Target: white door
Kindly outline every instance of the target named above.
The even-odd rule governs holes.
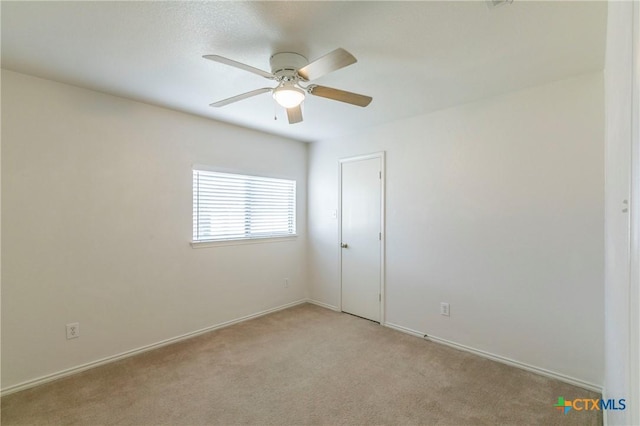
[[[381,297],[382,193],[382,154],[371,157],[365,157],[341,160],[341,239],[342,281],[342,311],[378,322],[381,322]]]

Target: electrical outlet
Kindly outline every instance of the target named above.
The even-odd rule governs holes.
[[[443,302],[441,302],[440,307],[440,314],[446,316],[450,316],[450,307],[449,303]]]
[[[289,287],[289,280],[290,279],[286,278],[284,280],[284,287],[287,288]]]
[[[77,323],[72,323],[66,324],[66,335],[67,339],[71,339],[80,337],[80,332],[79,323],[75,322]]]

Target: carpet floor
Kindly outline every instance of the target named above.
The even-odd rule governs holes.
[[[353,425],[602,425],[601,411],[571,411],[564,415],[553,407],[558,398],[600,398],[599,394],[389,329],[366,320],[307,304],[295,307],[215,331],[33,388],[5,396],[1,400],[1,425],[302,425],[306,424]]]

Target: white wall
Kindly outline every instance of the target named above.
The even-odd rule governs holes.
[[[387,152],[386,301],[387,322],[561,374],[600,387],[603,379],[603,136],[603,75],[598,72],[376,127],[367,132],[311,144],[309,160],[309,239],[310,297],[336,307],[340,292],[338,223],[328,212],[338,208],[338,159],[383,150]],[[439,315],[439,302],[451,303],[451,317]]]
[[[91,91],[2,70],[2,388],[139,347],[306,298],[306,193],[307,145],[297,142]],[[298,181],[298,241],[197,249],[191,249],[192,215],[191,164],[206,164],[244,172],[293,178]],[[81,338],[65,340],[65,323],[80,321]],[[290,288],[284,288],[283,278],[289,278]]]
[[[307,145],[107,95],[2,70],[2,344],[2,388],[306,297],[306,183]],[[381,150],[387,151],[387,321],[395,324],[600,385],[603,378],[603,75],[591,74],[377,127],[363,134],[311,144],[309,164],[309,275],[312,298],[336,306],[339,294],[339,258],[338,223],[329,213],[338,207],[338,159]],[[298,241],[200,249],[191,249],[191,164],[212,164],[240,171],[298,179]],[[82,338],[68,341],[64,338],[64,323],[80,321]],[[451,318],[438,315],[439,301],[451,302]],[[290,278],[290,289],[282,287],[283,277]]]
[[[605,221],[606,242],[605,257],[605,370],[604,393],[606,398],[618,399],[625,398],[628,402],[628,411],[607,411],[608,425],[640,424],[640,409],[639,405],[640,389],[638,344],[639,334],[638,313],[640,302],[638,295],[638,210],[640,206],[638,195],[638,175],[640,163],[638,159],[638,89],[637,84],[640,55],[637,38],[639,29],[638,4],[630,2],[608,2],[607,51],[605,70],[606,105],[606,178]],[[632,163],[636,167],[635,174],[634,195],[631,195],[631,181]],[[631,250],[633,246],[635,263],[631,269]],[[631,229],[636,237],[630,246]],[[623,200],[628,200],[630,205],[623,204]]]

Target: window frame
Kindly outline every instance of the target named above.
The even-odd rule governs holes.
[[[291,241],[297,239],[297,221],[298,205],[297,194],[297,180],[290,177],[277,176],[264,174],[249,174],[245,171],[223,169],[197,164],[193,164],[192,169],[192,232],[190,245],[194,248],[200,248],[220,246],[268,243]],[[195,240],[196,232],[195,226],[196,216],[196,189],[195,176],[197,172],[230,175],[241,178],[243,177],[270,180],[281,180],[293,183],[293,233],[277,235],[248,236],[237,238],[225,238],[205,240]]]

